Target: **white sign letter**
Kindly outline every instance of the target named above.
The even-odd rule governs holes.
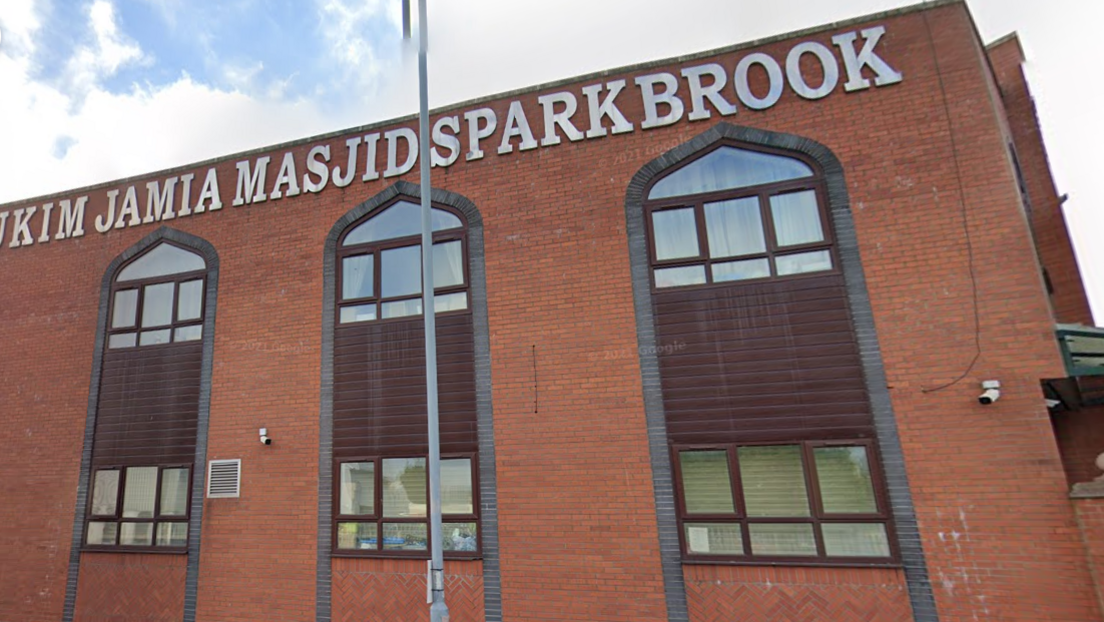
[[[534,137],[521,103],[515,100],[510,103],[507,119],[503,136],[497,152],[503,154],[513,151],[513,146],[510,142],[510,138],[518,135],[522,139],[519,145],[519,152],[535,148],[539,145]]]
[[[141,220],[139,214],[139,210],[135,187],[129,186],[126,192],[122,207],[114,227],[118,229],[125,227],[141,225]],[[127,220],[129,216],[129,223]]]
[[[737,113],[737,107],[726,100],[720,92],[727,83],[727,74],[721,65],[714,63],[683,69],[681,73],[688,81],[691,101],[691,111],[687,118],[691,121],[707,119],[712,115],[705,105],[706,98],[723,117]],[[712,79],[711,84],[703,87],[701,77],[708,74]]]
[[[403,127],[385,132],[384,136],[387,141],[388,152],[387,157],[387,167],[384,172],[384,178],[397,176],[407,173],[414,167],[418,156],[418,136],[412,129]],[[407,143],[406,160],[401,166],[397,164],[399,138]]]
[[[497,118],[495,112],[489,108],[482,108],[476,110],[464,112],[464,116],[468,126],[468,133],[469,151],[465,157],[466,161],[481,159],[485,155],[479,145],[479,141],[492,135],[497,128]],[[481,130],[478,124],[481,119],[487,123]]]
[[[358,147],[361,141],[360,136],[346,140],[347,154],[347,166],[346,173],[342,175],[340,165],[334,165],[332,178],[335,186],[343,188],[351,184],[355,173]]]
[[[449,154],[446,158],[439,155],[436,145],[431,147],[431,164],[435,167],[446,167],[455,163],[459,156],[460,150],[460,141],[457,135],[460,128],[459,116],[439,118],[433,127],[432,136],[434,144],[448,149]],[[452,130],[453,134],[447,134],[443,131],[446,127]]]
[[[782,70],[776,61],[771,57],[763,53],[752,53],[742,58],[735,69],[735,89],[740,100],[749,108],[759,110],[765,109],[774,105],[782,94],[784,78]],[[766,71],[769,82],[769,90],[765,97],[759,98],[751,91],[748,80],[748,71],[753,64],[760,64]]]
[[[201,192],[194,207],[194,213],[202,213],[206,209],[210,211],[215,211],[221,209],[224,204],[221,203],[216,169],[212,166],[208,171]],[[210,201],[209,205],[205,208],[204,201]]]
[[[612,129],[612,134],[619,134],[633,131],[633,125],[624,116],[615,104],[616,97],[626,85],[626,81],[622,79],[610,82],[606,86],[608,92],[604,100],[599,100],[602,84],[597,84],[583,87],[582,92],[587,96],[590,121],[590,127],[586,133],[587,139],[605,136],[608,132],[602,124],[602,116],[608,117],[613,124]]]
[[[105,233],[111,229],[115,219],[117,197],[119,193],[118,188],[107,192],[108,204],[108,210],[107,214],[102,214],[97,216],[94,222],[97,232],[101,233]]]
[[[30,230],[29,224],[31,218],[37,210],[36,205],[25,209],[16,209],[13,213],[13,226],[11,239],[9,247],[12,248],[33,244],[34,240]]]
[[[300,192],[294,158],[292,152],[286,152],[269,197],[275,200],[285,196],[290,197],[297,196]],[[286,195],[281,191],[282,186],[287,186],[287,190]]]
[[[364,142],[366,146],[366,152],[365,171],[361,182],[365,182],[379,179],[379,174],[376,169],[377,149],[377,144],[381,134],[378,132],[364,137]]]
[[[885,31],[885,26],[877,26],[863,30],[859,32],[865,40],[862,50],[857,55],[854,48],[857,33],[853,32],[833,36],[832,41],[841,51],[848,77],[844,87],[847,92],[864,89],[870,86],[870,81],[862,76],[862,68],[868,66],[875,72],[875,85],[882,86],[902,82],[902,74],[895,70],[873,51]]]
[[[190,173],[180,176],[180,182],[182,193],[180,204],[180,208],[177,212],[177,217],[185,217],[192,214],[190,199],[191,183],[195,175]]]
[[[658,73],[635,78],[635,83],[641,90],[645,113],[645,119],[641,125],[642,129],[671,125],[681,119],[684,112],[684,105],[677,95],[678,82],[674,76],[668,73]],[[670,109],[666,115],[660,117],[658,113],[658,107],[660,103],[667,105]],[[656,84],[663,84],[664,91],[660,93],[655,92]]]
[[[249,203],[264,202],[267,198],[264,189],[268,164],[270,160],[269,155],[257,159],[255,166],[251,175],[249,160],[240,161],[236,165],[238,171],[236,195],[232,205],[236,207]]]
[[[302,183],[304,192],[318,193],[325,187],[328,182],[329,174],[329,168],[324,164],[330,160],[330,150],[329,145],[316,145],[309,151],[306,162],[306,167],[308,171],[303,177]],[[312,173],[318,177],[317,182],[311,180],[310,177]],[[320,155],[324,160],[317,159]]]
[[[173,219],[175,215],[173,207],[175,188],[178,178],[173,177],[166,180],[164,190],[160,190],[158,181],[147,182],[147,210],[142,222],[147,224],[152,222]]]
[[[43,204],[43,217],[41,231],[38,241],[40,243],[45,243],[50,241],[50,237],[48,232],[49,228],[49,221],[51,212],[54,206],[52,202]]]
[[[576,128],[570,120],[577,110],[577,101],[575,95],[569,92],[561,92],[548,95],[539,96],[538,100],[544,111],[544,119],[545,135],[541,142],[541,146],[547,146],[559,144],[561,140],[556,131],[557,124],[568,139],[573,142],[584,139],[583,133]],[[557,103],[562,103],[565,109],[558,113],[554,111]]]
[[[793,47],[788,54],[786,62],[786,72],[789,83],[794,92],[804,98],[813,100],[822,98],[829,94],[837,85],[839,77],[839,68],[835,58],[827,47],[817,42],[803,42]],[[821,86],[814,89],[807,84],[801,72],[800,60],[803,53],[810,53],[817,57],[822,67],[823,73],[823,80]]]
[[[85,234],[83,227],[85,208],[88,199],[87,195],[77,198],[75,209],[71,204],[70,200],[66,199],[59,202],[60,211],[57,231],[55,235],[55,239],[63,239],[83,236]],[[2,229],[0,229],[0,237],[2,237]]]

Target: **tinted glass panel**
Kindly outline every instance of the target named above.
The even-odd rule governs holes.
[[[751,523],[749,527],[752,554],[767,556],[813,556],[817,554],[815,539],[812,524],[763,524]]]
[[[735,512],[727,455],[726,451],[681,451],[679,457],[683,490],[687,514],[719,514]]]
[[[376,305],[373,303],[366,305],[358,305],[341,307],[340,312],[340,323],[346,323],[362,321],[375,320],[377,316],[376,309]]]
[[[108,347],[114,349],[114,348],[131,347],[135,346],[137,337],[136,333],[125,333],[123,334],[110,335]]]
[[[160,516],[185,516],[187,512],[187,502],[189,494],[189,469],[177,468],[163,469],[161,477]]]
[[[798,160],[781,156],[724,146],[694,161],[657,182],[649,192],[648,199],[654,199],[733,189],[808,177],[814,174],[809,166]]]
[[[764,258],[712,264],[712,273],[714,282],[734,281],[770,277],[769,259]]]
[[[421,232],[421,224],[420,205],[401,200],[353,229],[344,239],[343,246],[398,238],[417,235]],[[432,208],[431,213],[431,224],[433,231],[440,231],[461,227],[461,221],[454,215],[443,210]]]
[[[197,319],[201,316],[203,295],[203,280],[194,280],[181,283],[179,289],[178,313],[177,320],[182,321]]]
[[[339,514],[344,515],[374,515],[375,483],[374,463],[368,462],[366,463],[342,463],[340,470],[340,503]]]
[[[684,527],[684,534],[688,552],[692,554],[707,555],[744,555],[741,528],[739,524],[717,523],[687,523]]]
[[[442,548],[446,551],[476,551],[478,547],[477,523],[472,522],[464,523],[443,523],[442,528],[443,539],[442,540]]]
[[[194,341],[202,338],[202,325],[194,325],[175,329],[174,338],[174,342]]]
[[[168,343],[170,340],[171,330],[167,329],[151,331],[142,332],[140,338],[140,345],[144,346]]]
[[[88,525],[86,544],[91,545],[115,545],[117,536],[118,524],[114,522],[90,522]]]
[[[383,517],[425,517],[427,511],[426,458],[402,458],[400,459],[382,459]]]
[[[706,283],[705,267],[700,265],[695,266],[690,266],[670,268],[663,268],[654,270],[656,287],[660,288],[687,285],[694,285]]]
[[[832,556],[867,557],[889,557],[890,553],[885,525],[880,523],[855,523],[851,524],[823,523],[822,529],[826,554]]]
[[[830,252],[826,250],[812,252],[779,256],[775,258],[778,276],[832,270],[832,264]]]
[[[676,209],[652,212],[653,230],[657,260],[664,260],[698,256],[700,252],[693,208]]]
[[[162,283],[143,287],[143,294],[142,327],[164,326],[172,323],[173,304],[175,283]]]
[[[710,257],[716,258],[761,253],[766,249],[758,197],[744,198],[705,204],[704,208]]]
[[[467,308],[467,294],[464,292],[435,296],[435,313],[441,313],[451,311],[463,310]]]
[[[362,549],[373,550],[377,549],[377,525],[373,523],[342,522],[337,525],[337,549]]]
[[[153,523],[120,523],[119,544],[126,546],[148,546],[152,545],[153,539]]]
[[[748,517],[810,517],[800,446],[761,446],[757,447],[742,447],[738,449],[738,459],[747,513]]]
[[[182,547],[187,545],[188,524],[183,522],[163,523],[158,524],[157,528],[156,541],[156,546],[177,547]]]
[[[205,268],[205,263],[201,256],[170,244],[161,243],[157,246],[130,264],[120,272],[117,281],[129,281],[201,270]]]
[[[134,289],[115,292],[112,320],[112,328],[123,328],[135,326],[138,295],[138,290]]]
[[[417,315],[421,314],[421,298],[398,301],[386,302],[381,305],[382,318],[385,319]]]
[[[421,272],[420,245],[411,246],[385,250],[381,252],[381,296],[386,297],[394,297],[415,294],[421,292]]]
[[[359,256],[347,257],[343,259],[342,272],[342,299],[350,299],[372,297],[374,293],[374,255],[360,255]]]
[[[96,472],[93,484],[92,499],[92,515],[112,516],[115,514],[118,493],[119,475],[119,470],[102,470]]]
[[[126,518],[153,518],[158,467],[132,467],[126,469],[125,478],[122,516]]]
[[[819,447],[814,449],[817,475],[824,512],[830,514],[872,514],[877,512],[872,480],[865,447],[860,446],[850,447]]]
[[[472,483],[471,460],[466,459],[451,459],[441,460],[440,466],[441,472],[441,510],[443,514],[474,514]]]
[[[427,526],[423,523],[383,523],[383,550],[402,550],[423,551],[427,549],[428,542],[427,533]]]
[[[815,190],[806,191],[770,196],[770,204],[777,242],[780,247],[822,241],[824,238]]]
[[[434,244],[433,253],[434,284],[437,288],[464,284],[464,272],[462,256],[462,246],[460,240]]]

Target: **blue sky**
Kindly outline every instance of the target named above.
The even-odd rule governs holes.
[[[399,0],[0,0],[0,202],[14,201],[373,122],[416,111],[416,67],[401,43]],[[608,68],[706,50],[912,4],[913,0],[686,0],[675,3],[652,0],[429,0],[431,105],[438,106]],[[1104,230],[1104,186],[1098,183],[1100,158],[1091,147],[1104,141],[1104,122],[1099,121],[1099,102],[1104,101],[1104,82],[1084,70],[1097,56],[1098,24],[1104,23],[1104,2],[1084,0],[968,0],[982,37],[988,41],[1018,30],[1028,57],[1027,66],[1059,191],[1071,195],[1065,209],[1097,314],[1104,315],[1104,246],[1097,242]]]

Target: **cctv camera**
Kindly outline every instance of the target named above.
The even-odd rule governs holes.
[[[978,398],[979,403],[983,405],[987,405],[997,401],[1000,397],[1000,381],[988,380],[982,383],[983,392]]]
[[[272,440],[270,437],[262,435],[260,438],[260,442],[265,445],[270,445],[272,444]]]

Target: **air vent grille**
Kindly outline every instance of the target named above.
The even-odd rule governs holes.
[[[241,459],[231,459],[229,460],[213,460],[209,461],[207,498],[236,498],[240,496]]]

